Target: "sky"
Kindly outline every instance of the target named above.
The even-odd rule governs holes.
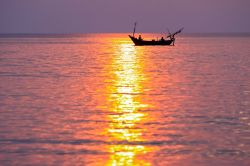
[[[166,27],[173,31],[178,29],[185,26],[185,32],[190,33],[213,33],[222,32],[226,33],[235,32],[250,32],[250,0],[0,0],[0,33],[72,33],[125,32],[132,32],[134,21],[138,21],[137,31],[142,32],[155,32],[159,33],[166,32]]]

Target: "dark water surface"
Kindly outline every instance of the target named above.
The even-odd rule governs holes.
[[[137,47],[133,46],[126,34],[90,34],[86,35],[42,35],[0,36],[0,165],[111,165],[135,165],[188,166],[199,165],[203,166],[218,165],[250,165],[250,37],[236,36],[181,36],[177,38],[175,47],[163,47],[159,46]],[[145,34],[144,37],[155,37],[155,34]]]

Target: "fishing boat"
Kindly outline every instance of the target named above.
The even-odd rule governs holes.
[[[168,34],[166,38],[163,38],[163,37],[159,40],[151,39],[153,40],[146,40],[142,39],[141,35],[140,34],[138,38],[136,37],[135,36],[136,24],[138,23],[135,23],[134,28],[133,35],[129,35],[130,39],[132,40],[135,45],[136,46],[140,46],[155,45],[159,45],[163,46],[168,45],[173,45],[174,47],[175,39],[175,35],[179,34],[184,28],[179,29],[179,30],[172,34],[171,34],[169,30],[168,29]]]

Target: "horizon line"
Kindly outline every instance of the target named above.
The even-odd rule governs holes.
[[[1,33],[0,31],[0,35],[76,35],[93,34],[122,34],[126,33],[130,34],[133,32],[83,32],[77,33],[79,32],[74,33],[68,32],[36,32],[24,32],[26,33],[21,32]],[[249,32],[182,32],[181,35],[185,35],[200,34],[250,34],[250,30]],[[163,34],[163,32],[137,32],[136,34],[142,33],[143,34]]]

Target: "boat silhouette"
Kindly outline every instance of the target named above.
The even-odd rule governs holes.
[[[135,23],[134,28],[133,35],[129,35],[130,39],[132,40],[135,45],[135,46],[139,46],[154,45],[173,45],[174,47],[175,39],[175,35],[181,33],[181,32],[184,28],[179,29],[179,30],[172,34],[168,31],[169,34],[167,36],[165,40],[163,37],[159,40],[151,39],[153,40],[146,40],[142,39],[141,35],[140,34],[138,38],[136,37],[135,36],[135,32],[137,23]]]

